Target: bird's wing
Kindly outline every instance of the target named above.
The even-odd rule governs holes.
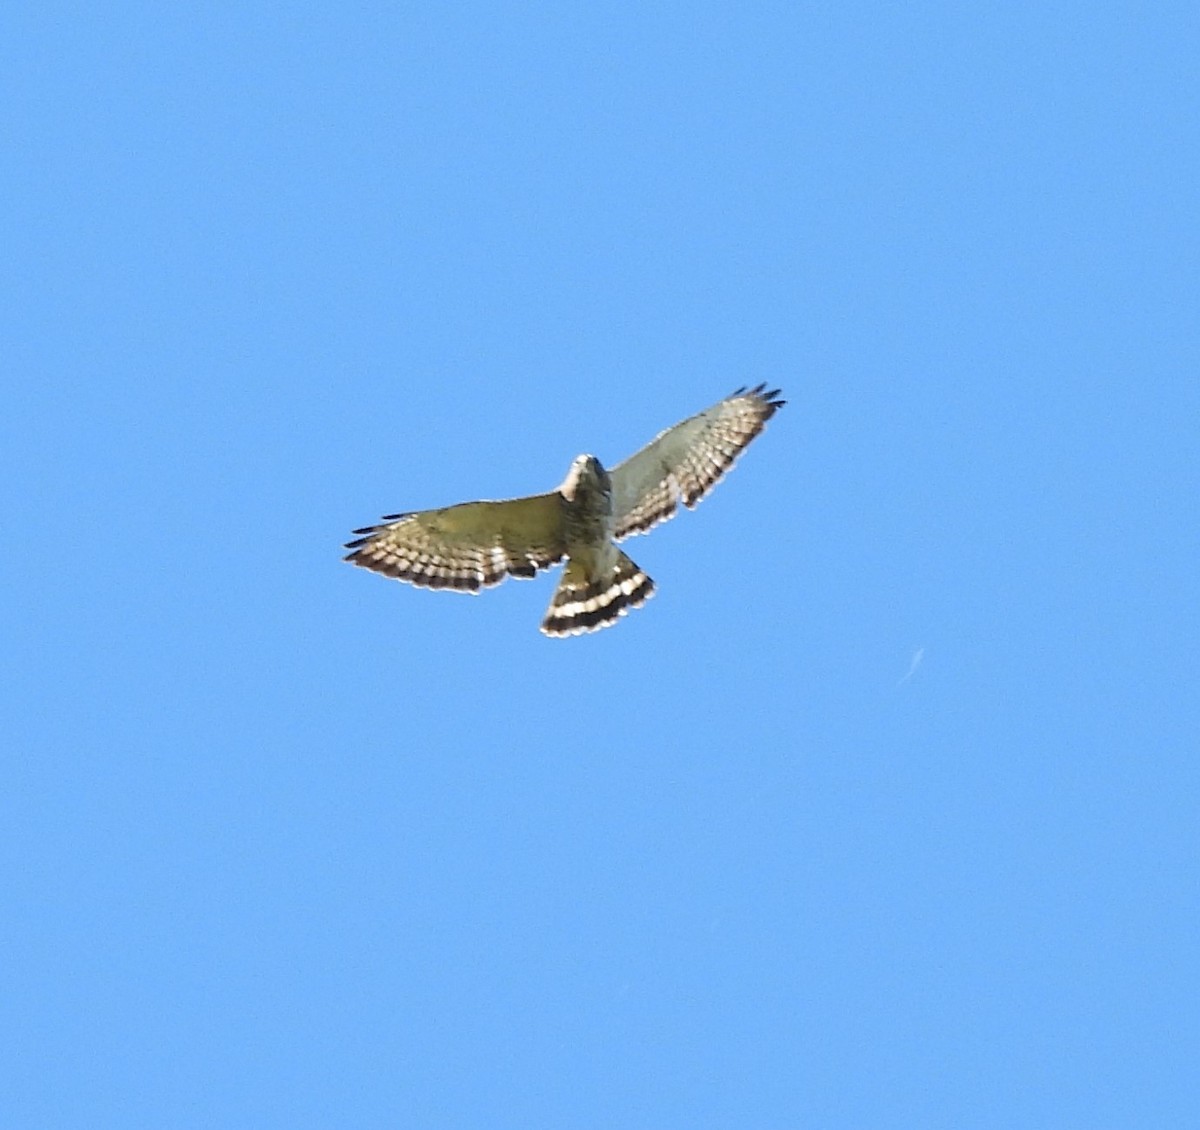
[[[765,383],[749,390],[740,390],[712,407],[668,429],[612,471],[614,539],[619,539],[643,532],[673,516],[680,501],[690,509],[711,490],[784,402],[778,398],[779,389],[765,391]]]
[[[354,564],[422,587],[454,589],[475,592],[509,576],[527,578],[561,560],[565,552],[563,521],[564,498],[557,492],[512,500],[471,502],[440,509],[385,516],[382,524],[353,531],[360,536],[345,547],[353,551],[345,558]]]

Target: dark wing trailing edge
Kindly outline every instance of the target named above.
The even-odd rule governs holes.
[[[560,561],[565,552],[562,512],[564,501],[556,491],[548,494],[512,500],[471,502],[441,509],[386,516],[382,524],[352,531],[361,536],[345,545],[351,551],[344,560],[379,573],[423,587],[475,592],[502,581],[506,576],[527,578]]]
[[[641,533],[676,514],[679,501],[690,509],[711,490],[785,401],[779,399],[780,389],[766,390],[765,382],[751,389],[742,388],[712,407],[662,432],[651,443],[612,470],[615,540]]]

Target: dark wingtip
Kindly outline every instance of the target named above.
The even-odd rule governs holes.
[[[742,387],[731,394],[731,399],[740,396],[744,396],[756,399],[770,409],[770,413],[784,406],[787,402],[779,398],[782,389],[776,388],[768,390],[764,381],[751,388]]]
[[[742,396],[758,399],[774,409],[784,406],[787,402],[778,398],[782,390],[778,388],[767,390],[765,381],[751,388],[744,386],[740,387],[730,394],[730,399]]]

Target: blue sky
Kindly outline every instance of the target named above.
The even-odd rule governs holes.
[[[1188,4],[748,4],[729,5],[18,5],[3,16],[4,242],[4,708],[0,1110],[9,1126],[802,1127],[1193,1127],[1200,1095],[1200,864],[1197,676],[1199,17]],[[382,513],[548,490],[580,451],[615,463],[669,424],[759,380],[782,386],[790,403],[708,502],[628,547],[659,593],[610,632],[557,642],[536,631],[555,581],[510,582],[478,599],[415,590],[343,565],[340,543]]]

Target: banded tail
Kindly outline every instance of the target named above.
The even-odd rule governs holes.
[[[574,557],[569,559],[541,626],[541,631],[549,636],[560,637],[594,631],[612,624],[630,609],[640,607],[654,592],[654,582],[625,553],[610,546],[610,551],[597,575]]]

